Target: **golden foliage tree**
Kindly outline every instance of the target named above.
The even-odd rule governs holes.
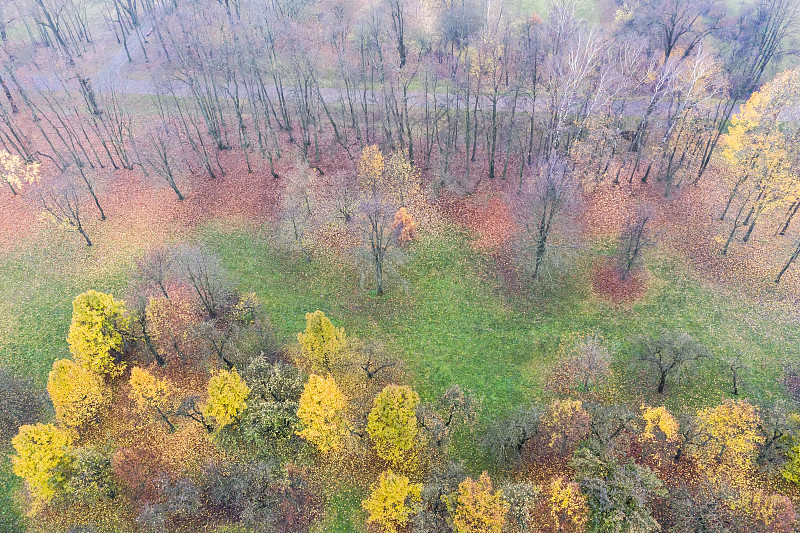
[[[219,428],[238,422],[239,418],[246,407],[246,400],[251,390],[235,370],[220,370],[215,372],[209,381],[207,388],[209,398],[204,407],[204,415],[213,418]]]
[[[458,491],[450,496],[444,497],[455,533],[501,533],[506,520],[509,505],[504,499],[500,490],[494,491],[491,480],[487,473],[483,472],[477,481],[469,477],[459,484]]]
[[[61,359],[55,361],[48,377],[47,389],[54,407],[57,418],[65,425],[72,428],[78,428],[97,419],[101,411],[107,404],[110,398],[109,392],[100,376],[67,359]]]
[[[418,431],[416,408],[419,403],[419,396],[410,387],[391,384],[386,386],[374,399],[373,406],[368,416],[367,431],[373,443],[378,456],[389,462],[396,467],[401,467],[408,464],[413,460],[415,443]]]
[[[758,429],[761,422],[757,409],[745,399],[737,400],[726,399],[718,406],[701,410],[697,414],[699,440],[694,448],[694,455],[706,468],[709,474],[722,473],[732,476],[734,481],[750,470],[759,446],[764,440]]]
[[[367,145],[362,151],[357,170],[361,187],[374,196],[377,195],[383,184],[385,164],[384,158],[380,148],[376,145]]]
[[[368,522],[386,533],[396,533],[408,524],[415,507],[421,502],[421,493],[422,485],[409,482],[409,478],[400,474],[396,474],[390,469],[382,473],[377,483],[373,484],[372,491],[369,498],[362,502],[362,507],[369,513]]]
[[[544,519],[547,523],[540,526],[548,531],[563,533],[584,533],[588,521],[589,509],[585,495],[581,492],[580,487],[577,483],[569,481],[561,477],[557,477],[552,480],[545,493],[548,511]],[[536,530],[541,527],[532,523],[532,530]]]
[[[25,162],[19,155],[13,154],[3,149],[0,149],[0,178],[7,183],[12,192],[15,196],[23,186],[37,182],[40,178],[40,163],[36,162]]]
[[[310,361],[314,372],[329,372],[338,361],[346,345],[346,339],[344,329],[335,327],[327,316],[322,311],[318,310],[314,312],[305,314],[307,325],[304,333],[298,333],[297,337],[300,344],[303,357]]]
[[[642,419],[644,426],[639,436],[642,447],[642,454],[644,458],[650,458],[653,466],[661,467],[668,456],[674,456],[676,450],[681,441],[680,424],[675,418],[664,406],[654,407],[642,405]]]
[[[119,376],[125,365],[115,364],[115,356],[121,352],[123,347],[123,336],[128,330],[128,322],[123,301],[117,300],[110,294],[89,290],[79,295],[74,299],[72,320],[67,339],[73,356],[81,365],[95,373],[112,377]]]
[[[157,414],[172,430],[176,429],[168,417],[175,406],[174,394],[175,390],[172,384],[164,379],[160,379],[147,370],[137,366],[132,368],[129,382],[130,388],[129,397],[133,400],[137,410],[141,412],[151,412]]]
[[[72,460],[69,451],[73,441],[68,433],[51,424],[40,424],[21,426],[18,433],[11,441],[16,454],[11,457],[14,473],[25,480],[35,501],[40,503],[50,501],[66,480],[66,470]]]
[[[800,199],[800,180],[796,179],[798,162],[793,148],[800,133],[787,114],[800,103],[800,69],[792,69],[781,73],[759,90],[753,93],[732,119],[722,154],[730,168],[730,192],[722,219],[730,213],[731,229],[724,244],[723,253],[727,252],[729,245],[740,228],[744,228],[742,242],[748,241],[758,221],[771,211],[793,205]],[[791,212],[786,225],[797,210]]]
[[[297,434],[317,447],[320,452],[325,453],[341,449],[346,428],[343,413],[347,405],[347,399],[337,385],[333,376],[323,377],[312,373],[300,397],[297,415],[301,422],[303,427]]]
[[[664,406],[656,407],[642,406],[642,419],[646,423],[642,434],[645,441],[664,441],[671,442],[676,441],[679,437],[679,424]]]

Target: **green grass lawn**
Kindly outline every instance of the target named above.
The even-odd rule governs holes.
[[[119,294],[124,288],[133,258],[110,262],[98,247],[89,248],[78,244],[73,235],[56,229],[45,237],[29,241],[0,256],[0,365],[10,369],[16,374],[30,378],[43,387],[52,363],[55,359],[69,356],[66,338],[72,311],[72,299],[79,293],[92,288]]]
[[[11,470],[11,464],[8,455],[4,454],[0,459],[0,531],[7,533],[20,533],[25,530],[23,520],[15,501],[13,497],[20,484],[18,479]]]
[[[674,409],[712,404],[729,395],[727,377],[721,364],[707,364],[659,399],[627,365],[638,335],[655,333],[664,327],[687,331],[716,355],[742,353],[751,365],[744,375],[743,395],[760,398],[780,393],[775,381],[782,366],[800,340],[800,330],[776,310],[767,311],[739,297],[698,283],[683,267],[663,253],[652,252],[646,262],[652,279],[647,296],[630,308],[619,308],[596,299],[585,280],[589,263],[602,251],[587,252],[573,272],[545,294],[536,291],[510,296],[495,273],[490,258],[472,249],[467,233],[453,229],[440,236],[424,236],[410,248],[406,262],[399,268],[405,284],[391,283],[386,296],[380,298],[360,287],[357,269],[342,259],[320,257],[309,263],[300,256],[275,246],[268,228],[258,231],[227,230],[220,224],[208,224],[195,238],[217,252],[241,291],[255,291],[268,310],[280,341],[290,343],[304,327],[304,313],[321,308],[351,336],[378,340],[406,362],[412,385],[429,401],[455,382],[481,399],[481,427],[536,399],[546,400],[544,385],[561,337],[572,332],[601,331],[615,353],[614,398],[627,402],[665,403]],[[65,339],[74,295],[89,288],[123,293],[135,249],[116,254],[78,246],[72,236],[55,232],[42,242],[33,241],[0,255],[0,363],[44,386],[52,360],[68,355]],[[346,495],[328,503],[332,511],[324,531],[362,531],[358,495]],[[17,485],[5,460],[0,462],[0,530],[12,531],[19,516],[13,513],[9,492]],[[473,473],[485,466],[486,457],[477,445],[467,443],[455,451],[468,461]]]
[[[242,291],[255,291],[267,307],[281,341],[291,342],[304,325],[304,313],[320,308],[351,335],[379,340],[408,363],[413,383],[424,399],[431,399],[455,383],[474,392],[481,399],[483,420],[492,420],[533,399],[543,397],[543,388],[561,337],[572,332],[600,331],[614,349],[619,400],[642,399],[679,408],[685,405],[696,407],[713,403],[728,395],[726,374],[720,364],[712,363],[698,369],[695,378],[677,385],[661,398],[638,385],[627,363],[640,335],[657,334],[662,328],[678,329],[689,333],[719,357],[741,352],[751,363],[745,379],[745,394],[760,396],[777,393],[776,378],[800,333],[791,323],[723,293],[702,287],[674,262],[663,255],[652,255],[647,264],[653,280],[645,298],[630,308],[622,308],[599,301],[581,280],[586,277],[582,269],[545,297],[509,297],[494,274],[488,258],[470,248],[467,235],[456,231],[442,237],[421,239],[411,250],[408,262],[401,268],[408,289],[393,285],[386,297],[378,298],[359,287],[357,270],[336,260],[319,259],[308,263],[298,256],[275,248],[268,236],[228,232],[210,227],[201,238],[218,252]]]

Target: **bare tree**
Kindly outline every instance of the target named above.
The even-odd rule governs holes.
[[[7,30],[7,24],[5,2],[0,3],[0,40],[4,44],[8,41]]]
[[[741,372],[746,369],[746,365],[741,355],[734,355],[736,356],[727,357],[724,361],[726,366],[727,366],[731,376],[732,392],[735,396],[738,396],[741,379]]]
[[[639,262],[642,249],[648,244],[647,239],[647,225],[651,218],[650,212],[641,205],[629,219],[620,237],[618,247],[618,253],[620,265],[622,270],[621,279],[625,281],[634,268]]]
[[[548,388],[559,392],[569,393],[574,391],[577,382],[579,392],[587,392],[593,387],[599,386],[608,376],[610,372],[611,354],[606,344],[600,335],[595,332],[580,337],[570,349],[565,358],[558,362],[548,383]]]
[[[149,169],[173,190],[180,202],[186,199],[178,186],[179,171],[183,166],[175,159],[179,149],[177,137],[178,133],[177,128],[170,127],[165,121],[155,126],[149,133],[145,141],[143,150],[137,150],[145,172]]]
[[[780,283],[781,279],[791,266],[797,259],[800,255],[800,238],[795,244],[789,257],[780,270],[777,275],[774,281],[776,284]]]
[[[136,270],[135,279],[141,284],[155,289],[163,294],[165,298],[169,299],[169,295],[167,289],[170,279],[174,274],[174,264],[175,258],[170,252],[163,248],[156,248],[146,252],[142,257],[136,260]]]
[[[361,209],[363,239],[375,274],[376,290],[378,296],[382,296],[384,292],[384,276],[390,249],[397,245],[401,230],[394,221],[396,209],[378,195],[373,195],[373,197],[362,204]]]
[[[664,330],[656,337],[647,337],[641,343],[637,357],[639,361],[656,373],[658,381],[657,390],[659,394],[663,393],[668,376],[679,375],[690,365],[702,359],[710,358],[710,353],[687,334],[678,332]]]
[[[556,157],[541,161],[533,170],[527,179],[527,189],[522,191],[517,198],[523,231],[522,244],[524,260],[532,262],[532,276],[534,280],[538,279],[542,271],[550,245],[551,233],[563,210],[574,198],[575,186],[570,173],[570,162]]]
[[[85,199],[80,189],[73,184],[69,179],[62,175],[56,183],[50,186],[42,184],[35,188],[32,195],[35,203],[54,221],[72,229],[81,235],[85,241],[87,246],[93,245],[85,229],[84,222],[84,209]]]
[[[684,59],[689,56],[704,38],[715,30],[725,12],[720,0],[647,0],[635,9],[635,15],[629,24],[636,31],[649,35],[662,51],[664,62],[672,57],[674,52],[679,51]]]
[[[198,297],[209,318],[216,319],[228,306],[232,304],[235,293],[227,278],[218,258],[198,247],[186,247],[176,252],[175,266],[180,276],[188,282]]]

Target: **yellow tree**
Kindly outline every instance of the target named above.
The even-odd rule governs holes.
[[[61,359],[55,361],[48,377],[47,389],[54,407],[57,418],[65,425],[72,428],[78,428],[91,422],[96,421],[101,411],[107,404],[110,398],[109,392],[100,376],[67,359]]]
[[[800,182],[797,178],[798,161],[793,148],[798,139],[798,129],[787,115],[800,103],[800,69],[793,69],[782,73],[751,96],[732,119],[722,154],[730,169],[730,193],[722,216],[723,220],[731,213],[731,228],[723,248],[723,253],[727,253],[728,247],[740,228],[746,228],[742,237],[742,243],[748,241],[757,223],[766,214],[777,209],[791,206],[782,231],[786,228],[800,205]]]
[[[644,426],[639,438],[642,444],[642,452],[644,456],[652,457],[656,466],[661,466],[668,455],[673,455],[681,439],[679,423],[664,406],[653,407],[642,405],[642,418]]]
[[[411,483],[408,477],[393,473],[391,469],[382,473],[377,483],[373,485],[370,497],[362,502],[362,507],[369,513],[368,522],[377,527],[380,531],[388,533],[396,533],[407,525],[415,508],[421,501],[421,493],[422,485]]]
[[[504,499],[500,490],[494,491],[491,480],[487,473],[483,472],[477,481],[469,477],[460,483],[457,493],[444,497],[455,533],[501,533],[506,520],[509,505]]]
[[[367,431],[373,443],[378,456],[389,462],[394,466],[399,468],[412,462],[415,456],[414,452],[415,442],[418,432],[416,408],[419,403],[419,396],[409,386],[401,386],[392,384],[385,387],[374,399],[373,407],[369,413],[367,424]]]
[[[358,164],[358,175],[361,187],[369,194],[373,196],[377,195],[383,187],[384,181],[385,160],[380,149],[377,145],[369,145],[363,148]]]
[[[782,476],[788,481],[800,485],[800,440],[796,437],[792,439],[792,445],[788,452],[788,460],[781,471]],[[800,415],[792,415],[795,423],[800,422]]]
[[[664,406],[656,407],[642,406],[642,418],[645,423],[645,426],[642,435],[643,440],[650,441],[656,441],[673,442],[679,439],[679,424]]]
[[[250,392],[249,388],[239,375],[237,371],[220,370],[213,374],[208,384],[207,389],[209,397],[203,410],[203,414],[214,419],[218,428],[237,423],[246,406],[246,401]]]
[[[302,428],[297,434],[311,443],[322,453],[341,449],[346,429],[343,413],[347,405],[347,399],[337,385],[333,376],[323,377],[312,373],[300,397],[297,415],[301,422]]]
[[[72,320],[67,338],[73,358],[86,368],[100,375],[117,376],[123,371],[124,365],[115,363],[116,356],[123,350],[123,336],[128,330],[128,322],[123,301],[115,300],[112,295],[90,290],[79,295],[74,299]]]
[[[741,481],[750,469],[758,449],[764,438],[758,431],[761,421],[756,408],[745,399],[737,400],[726,399],[718,406],[701,410],[697,414],[697,421],[699,437],[694,450],[694,455],[706,468],[709,475],[724,474],[730,477],[731,481]]]
[[[15,196],[21,188],[26,185],[37,182],[40,178],[40,163],[36,162],[25,162],[19,155],[13,154],[0,148],[0,176],[7,184]]]
[[[306,319],[307,325],[304,333],[298,333],[297,337],[301,347],[301,354],[312,364],[312,370],[318,372],[330,372],[335,364],[339,361],[346,344],[346,339],[344,329],[335,327],[327,316],[322,311],[318,310],[313,313],[306,313]]]
[[[589,510],[585,495],[581,492],[580,487],[577,483],[568,481],[561,477],[556,477],[552,481],[546,491],[546,500],[549,508],[545,518],[548,524],[540,526],[548,531],[563,533],[581,533],[585,531],[588,520]],[[532,524],[534,530],[540,529],[538,525]]]
[[[129,394],[139,412],[149,412],[157,414],[172,430],[176,429],[168,417],[175,406],[175,389],[171,383],[164,379],[160,379],[147,370],[137,366],[132,368],[129,383],[131,388]]]
[[[33,425],[25,425],[20,428],[18,434],[11,440],[16,454],[11,457],[14,473],[25,480],[35,501],[38,503],[50,501],[66,480],[66,471],[71,462],[70,449],[72,439],[68,433],[51,424],[39,424]]]

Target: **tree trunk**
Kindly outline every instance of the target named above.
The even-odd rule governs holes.
[[[81,235],[82,235],[86,242],[87,247],[89,247],[93,245],[89,237],[85,231],[80,227],[79,226],[78,230]]]
[[[377,295],[381,297],[384,293],[383,288],[382,265],[382,260],[376,256],[375,261],[376,275]]]
[[[14,100],[11,92],[4,79],[0,76],[0,85],[2,88],[10,105],[13,114],[17,114],[19,110]]]
[[[785,273],[791,265],[797,258],[800,254],[800,241],[799,241],[790,257],[784,265],[775,280],[775,283],[778,284]]]

